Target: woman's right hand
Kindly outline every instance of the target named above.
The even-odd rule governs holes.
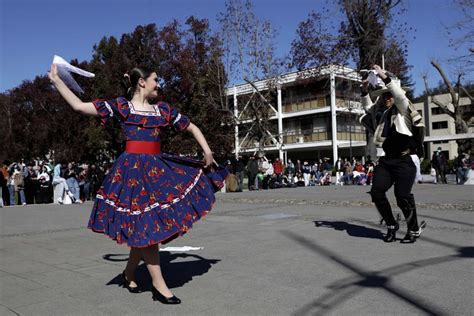
[[[210,166],[216,161],[214,161],[212,153],[206,153],[204,154],[204,158],[205,168],[211,167]]]
[[[60,78],[58,74],[57,66],[56,64],[52,64],[49,73],[48,71],[48,76],[51,82],[54,83],[61,79]]]

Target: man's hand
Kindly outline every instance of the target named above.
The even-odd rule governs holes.
[[[379,77],[383,80],[387,78],[387,75],[386,75],[384,70],[378,65],[375,64],[373,67],[373,68],[377,73]]]

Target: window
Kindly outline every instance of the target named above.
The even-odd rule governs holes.
[[[432,128],[433,130],[440,129],[447,129],[448,127],[448,122],[446,121],[442,121],[438,122],[433,122],[432,124]]]
[[[313,120],[312,118],[308,118],[306,119],[302,119],[300,123],[301,128],[301,132],[304,134],[311,134],[313,131]]]
[[[435,108],[431,108],[431,115],[437,115],[444,114],[444,113],[441,108],[437,107],[433,107]]]

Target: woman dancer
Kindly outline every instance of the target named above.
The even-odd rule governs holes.
[[[210,211],[215,200],[214,193],[221,188],[226,174],[225,170],[211,171],[213,155],[201,131],[189,119],[167,104],[162,102],[155,104],[149,102],[157,97],[159,87],[157,73],[143,67],[137,67],[124,76],[127,98],[121,97],[109,101],[97,100],[93,102],[83,102],[70,90],[59,76],[57,66],[53,63],[49,74],[49,78],[61,95],[74,110],[85,114],[99,116],[103,125],[113,119],[119,121],[126,140],[126,149],[117,159],[97,193],[88,226],[91,230],[105,234],[120,244],[125,243],[130,247],[130,255],[125,269],[122,274],[124,285],[131,293],[141,292],[135,281],[135,271],[141,259],[145,261],[153,283],[152,289],[153,299],[166,304],[178,304],[182,301],[172,294],[162,276],[159,254],[159,243],[165,243],[187,232],[194,223]],[[160,153],[160,135],[163,130],[170,126],[179,131],[187,131],[192,134],[204,152],[204,162]]]

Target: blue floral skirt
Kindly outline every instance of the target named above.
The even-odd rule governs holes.
[[[162,153],[157,155],[123,153],[115,162],[110,171],[105,177],[102,185],[98,191],[89,222],[87,227],[96,232],[104,233],[120,244],[125,243],[131,247],[145,247],[159,243],[163,244],[186,233],[196,221],[210,212],[215,201],[215,193],[222,188],[227,172],[224,168],[219,166],[210,170],[203,169],[203,162],[187,158],[174,156]]]

